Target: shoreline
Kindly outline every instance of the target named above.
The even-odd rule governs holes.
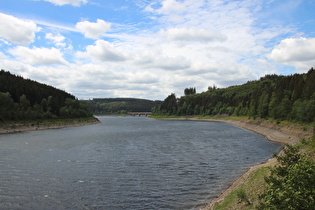
[[[200,118],[192,116],[187,117],[177,118],[165,118],[162,120],[181,120],[204,121],[221,122],[228,123],[241,128],[252,131],[264,136],[267,140],[283,144],[295,144],[301,139],[310,135],[311,135],[310,129],[307,129],[301,125],[286,123],[277,123],[259,119],[255,120],[246,119],[216,118]],[[84,119],[87,121],[76,119],[60,121],[55,120],[47,121],[34,121],[11,123],[0,125],[0,134],[6,134],[40,130],[65,128],[72,127],[76,127],[95,124],[99,124],[100,122],[95,116],[94,118]],[[232,184],[211,200],[209,198],[209,203],[205,203],[200,209],[204,210],[209,209],[213,209],[218,204],[222,203],[227,195],[228,195],[239,186],[247,179],[249,179],[250,174],[254,171],[260,168],[270,166],[274,166],[277,162],[276,158],[272,158],[265,162],[251,167],[237,179],[231,182]]]
[[[192,118],[186,120],[197,120],[212,121],[229,123],[241,128],[252,131],[259,134],[264,136],[267,140],[275,142],[282,144],[293,144],[297,143],[301,139],[311,134],[304,130],[302,126],[292,125],[289,124],[285,126],[280,126],[275,124],[269,123],[265,120],[253,120],[255,121],[247,120],[220,119],[200,119]],[[223,190],[219,195],[208,204],[201,208],[203,210],[214,209],[215,205],[222,203],[227,195],[228,195],[235,189],[242,184],[245,180],[249,178],[250,174],[260,168],[270,166],[274,166],[277,162],[276,158],[272,158],[260,164],[256,165],[249,168],[245,173],[235,180],[233,182],[228,188]]]
[[[295,125],[289,123],[285,125],[278,125],[275,123],[267,122],[267,120],[261,120],[263,119],[255,120],[244,119],[214,118],[209,118],[187,117],[180,118],[160,118],[163,120],[186,120],[199,121],[220,122],[229,123],[241,128],[252,131],[256,133],[264,136],[267,140],[283,144],[294,144],[298,142],[302,138],[310,134],[310,132],[303,130],[303,125]],[[151,118],[154,119],[156,118]]]
[[[34,121],[22,122],[10,123],[2,125],[0,125],[0,135],[7,134],[18,133],[32,131],[40,130],[59,129],[72,127],[76,127],[88,125],[98,124],[101,122],[96,118],[94,116],[94,119],[90,118],[86,119],[86,121],[83,120],[85,119],[67,119],[63,121],[59,122],[53,120],[51,121],[43,121],[45,122],[39,121]]]
[[[274,124],[269,123],[264,120],[251,121],[249,120],[235,120],[225,119],[227,120],[221,119],[206,119],[205,121],[225,122],[226,123],[232,124],[238,127],[255,132],[256,133],[264,136],[267,140],[283,144],[295,144],[302,138],[309,134],[305,131],[303,131],[302,127],[299,127],[290,125],[281,127]]]
[[[215,118],[200,118],[193,116],[189,116],[181,118],[165,118],[162,120],[182,120],[203,121],[222,122],[232,124],[235,126],[254,132],[263,136],[268,140],[282,144],[294,144],[300,141],[301,139],[311,135],[311,131],[306,131],[302,125],[296,125],[292,123],[283,123],[278,124],[274,122],[269,122],[266,120],[259,119],[255,120],[245,119]],[[214,209],[215,206],[223,202],[226,196],[227,196],[234,190],[239,186],[245,182],[245,180],[249,178],[251,173],[256,170],[263,167],[272,166],[276,165],[277,161],[276,158],[272,158],[255,166],[250,167],[245,173],[243,173],[240,177],[233,181],[231,185],[223,191],[207,204],[199,209],[205,210]]]

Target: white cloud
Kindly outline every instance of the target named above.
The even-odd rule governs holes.
[[[159,82],[159,78],[158,75],[153,74],[149,72],[129,72],[127,75],[128,82],[135,84],[150,85],[157,84]]]
[[[170,57],[163,55],[149,55],[141,54],[140,56],[139,54],[135,60],[135,64],[139,66],[141,66],[141,68],[153,69],[158,70],[156,69],[169,71],[180,70],[184,70],[189,68],[191,64],[189,60],[182,56],[176,56]]]
[[[98,40],[96,41],[95,41],[94,45],[90,45],[86,47],[86,52],[78,52],[77,55],[79,58],[90,57],[95,60],[97,61],[106,62],[104,61],[113,62],[122,61],[126,60],[126,58],[123,53],[118,50],[114,45],[106,41],[102,40]]]
[[[0,37],[1,37],[11,42],[18,44],[28,44],[34,41],[35,35],[35,33],[40,30],[39,29],[34,22],[22,20],[10,15],[5,15],[7,14],[0,13]]]
[[[52,41],[56,46],[61,47],[65,47],[66,45],[66,43],[64,43],[65,39],[65,37],[60,34],[59,33],[55,35],[51,33],[47,33],[45,36],[45,38]]]
[[[162,4],[161,8],[157,9],[156,12],[162,14],[176,13],[185,11],[185,8],[184,3],[179,2],[175,0],[164,0],[162,3]]]
[[[130,84],[138,84],[147,88],[147,98],[151,98],[150,81],[138,75],[152,75],[152,79],[159,78],[155,85],[159,91],[156,95],[164,97],[169,93],[174,92],[179,95],[183,94],[183,89],[187,87],[196,86],[199,92],[207,90],[208,86],[215,84],[220,87],[240,84],[252,79],[256,79],[266,72],[265,65],[256,66],[260,54],[268,52],[263,44],[268,40],[282,33],[281,28],[276,31],[272,29],[272,33],[267,32],[271,29],[257,30],[253,25],[254,20],[250,9],[257,6],[252,4],[244,5],[214,0],[212,5],[201,1],[190,1],[178,1],[179,4],[186,4],[176,10],[178,15],[186,21],[179,23],[175,23],[169,20],[171,13],[166,12],[168,7],[162,5],[163,11],[156,16],[156,21],[161,24],[156,25],[153,31],[140,31],[136,34],[117,34],[115,43],[99,40],[86,48],[86,52],[77,52],[82,57],[91,57],[96,61],[114,61],[105,65],[111,70],[122,72],[134,80],[121,80],[127,86],[124,94],[128,93],[132,95],[136,94],[126,91],[135,87]],[[154,5],[151,5],[152,13],[156,13],[157,9],[153,9]],[[124,91],[114,91],[120,94]]]
[[[133,24],[115,23],[111,31],[111,24],[99,19],[95,22],[83,21],[76,24],[74,28],[36,21],[38,25],[43,26],[46,40],[36,40],[35,45],[44,41],[55,44],[55,48],[46,48],[34,47],[29,49],[19,47],[8,51],[17,57],[16,61],[4,51],[0,57],[2,65],[12,71],[27,76],[68,91],[80,98],[107,97],[140,97],[152,99],[163,99],[169,94],[173,92],[178,96],[182,96],[184,88],[191,87],[196,87],[198,92],[206,91],[208,86],[215,85],[219,87],[241,84],[249,80],[257,79],[267,73],[276,73],[275,63],[269,59],[276,60],[283,63],[293,61],[303,63],[314,62],[310,55],[314,55],[314,50],[306,47],[312,42],[289,44],[281,44],[274,49],[267,60],[265,55],[272,50],[270,46],[293,30],[288,27],[279,25],[264,25],[261,20],[257,26],[256,17],[259,8],[265,6],[266,1],[259,1],[241,0],[237,1],[215,0],[208,1],[202,0],[159,0],[141,1],[141,5],[152,22],[143,21]],[[65,51],[64,45],[72,41],[79,44],[75,47],[76,51]],[[307,48],[311,54],[300,56],[294,55],[291,48],[305,53]],[[95,40],[76,40],[80,35],[72,32],[81,32],[84,36]],[[65,62],[63,52],[72,62]],[[48,64],[66,64],[56,67]],[[101,39],[102,35],[108,39],[106,41]],[[286,50],[289,55],[282,55]],[[306,62],[301,62],[303,57]]]
[[[189,14],[193,14],[194,12],[195,11],[199,9],[205,5],[205,1],[203,0],[186,0],[182,1],[172,0],[164,0],[160,2],[161,3],[155,2],[151,3],[144,8],[144,11],[147,12],[154,14],[152,15],[164,16],[164,18],[156,17],[154,16],[150,18],[155,19],[159,19],[161,22],[166,23],[170,22],[175,23],[181,23],[186,21],[187,19],[186,15]]]
[[[105,32],[109,31],[111,27],[111,24],[100,19],[97,19],[97,22],[95,23],[87,21],[78,22],[75,26],[77,30],[78,30],[85,35],[84,36],[88,38],[97,39],[102,36]]]
[[[19,61],[29,64],[34,65],[45,65],[62,64],[66,64],[67,62],[63,59],[62,54],[58,49],[54,48],[49,49],[47,48],[36,48],[38,47],[29,48],[21,46],[19,46],[10,50],[8,52],[18,58]]]
[[[198,41],[202,42],[215,41],[224,42],[227,38],[227,37],[221,33],[216,31],[203,29],[201,28],[171,28],[169,29],[160,31],[160,34],[170,40],[179,41]]]
[[[7,56],[5,55],[1,52],[0,53],[0,59],[7,59]]]
[[[267,55],[267,57],[273,60],[282,64],[288,65],[296,67],[299,71],[307,71],[309,68],[314,67],[315,61],[315,38],[289,38],[281,41],[279,45],[275,46],[271,53]]]
[[[0,38],[0,42],[2,42],[7,45],[10,45],[10,41],[9,43],[7,40]],[[0,46],[1,46],[1,45],[0,44]]]
[[[168,0],[163,0],[157,9],[154,9],[155,6],[156,8],[158,4],[154,3],[149,4],[145,9],[145,11],[160,14],[164,14],[164,15],[168,14],[172,14],[176,13],[178,14],[187,12],[189,9],[193,9],[197,7],[200,7],[204,5],[204,1],[202,0],[188,0],[184,1]]]
[[[57,6],[61,6],[66,5],[68,4],[73,6],[77,6],[77,7],[87,3],[89,1],[87,0],[41,0],[44,1],[49,2]]]

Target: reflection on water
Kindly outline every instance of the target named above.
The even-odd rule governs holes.
[[[0,209],[7,209],[110,209],[194,209],[205,203],[210,201],[234,179],[246,170],[246,168],[266,160],[271,157],[272,153],[279,149],[280,145],[267,141],[261,136],[229,124],[217,122],[175,121],[152,120],[142,117],[100,117],[102,124],[80,127],[12,134],[0,135]]]

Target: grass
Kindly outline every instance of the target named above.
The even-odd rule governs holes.
[[[255,207],[258,203],[258,199],[259,195],[263,192],[264,188],[266,185],[264,178],[266,176],[270,173],[270,167],[263,167],[257,169],[251,173],[247,179],[245,179],[244,183],[240,185],[233,190],[229,195],[225,197],[224,201],[222,203],[218,204],[214,207],[215,210],[232,209],[255,209]]]

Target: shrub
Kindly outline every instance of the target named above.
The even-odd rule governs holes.
[[[297,148],[292,146],[287,145],[282,156],[277,156],[277,158],[279,165],[271,169],[271,175],[268,177],[264,177],[268,185],[264,192],[260,197],[260,203],[258,207],[260,209],[314,209],[315,203],[315,164],[313,160],[309,159],[306,155],[300,154]]]

